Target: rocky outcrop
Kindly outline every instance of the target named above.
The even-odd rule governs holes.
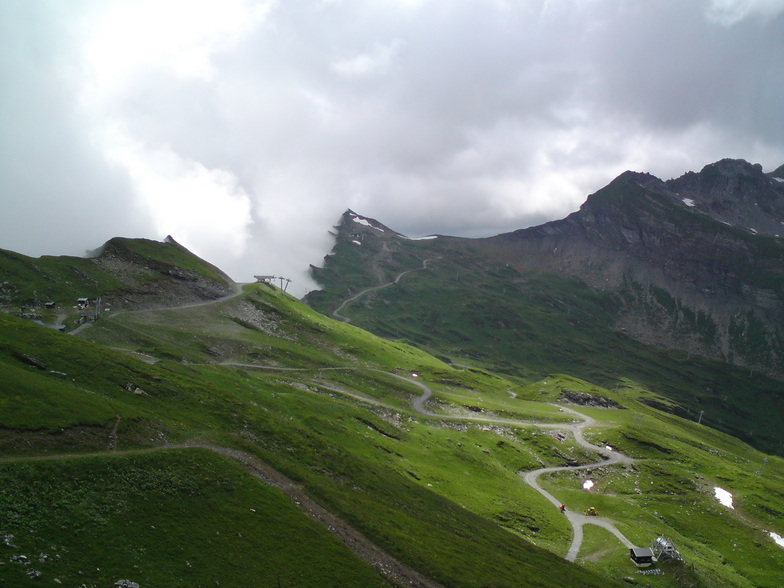
[[[765,234],[773,236],[784,235],[784,179],[780,177],[782,168],[766,175],[759,164],[751,164],[742,160],[727,159],[705,166],[700,173],[690,172],[679,178],[666,183],[667,188],[679,199],[696,210],[722,222],[756,234]]]
[[[104,272],[112,276],[119,286],[103,294],[103,303],[115,310],[125,309],[158,308],[214,300],[233,293],[236,286],[233,280],[219,269],[196,256],[168,236],[163,243],[141,239],[112,239],[104,245],[93,261]]]

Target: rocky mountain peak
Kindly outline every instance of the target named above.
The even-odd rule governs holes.
[[[373,235],[377,237],[401,237],[403,236],[386,226],[377,220],[372,218],[360,215],[348,208],[341,217],[341,227],[356,237],[359,238],[367,234]]]
[[[732,159],[724,159],[718,162],[707,165],[698,173],[690,172],[676,179],[666,182],[666,188],[685,204],[724,223],[755,233],[774,235],[784,234],[784,183],[774,174],[784,171],[781,167],[771,174],[765,174],[760,164],[752,164],[744,160]]]
[[[763,369],[769,373],[784,374],[781,325],[784,318],[781,265],[784,230],[784,181],[779,181],[777,173],[784,176],[784,166],[772,174],[765,174],[760,166],[741,160],[726,159],[666,182],[652,175],[627,171],[589,197],[580,209],[564,219],[484,240],[489,254],[523,272],[543,272],[578,278],[593,288],[618,295],[623,301],[617,326],[639,341],[701,354]],[[683,318],[700,316],[711,323],[708,335],[700,321]]]

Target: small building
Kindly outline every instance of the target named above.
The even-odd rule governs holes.
[[[45,308],[48,309],[53,309],[57,306],[56,305],[54,301],[49,301],[45,302]]]
[[[257,281],[258,283],[262,283],[271,284],[274,279],[275,281],[276,277],[277,276],[271,275],[255,275],[254,277]]]
[[[83,297],[77,299],[77,306],[79,309],[83,309],[89,306],[89,298]]]
[[[630,549],[630,557],[637,567],[648,567],[652,565],[654,561],[654,554],[651,548],[647,547],[636,547]]]

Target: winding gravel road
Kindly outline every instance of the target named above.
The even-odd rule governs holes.
[[[629,464],[634,460],[614,450],[607,450],[587,442],[582,435],[582,430],[595,424],[595,419],[566,407],[558,407],[564,411],[584,420],[564,427],[571,431],[577,443],[582,447],[597,452],[602,459],[594,463],[578,466],[569,466],[542,468],[522,474],[526,483],[530,485],[557,507],[563,503],[541,487],[537,481],[540,475],[563,471],[572,471],[619,463]],[[568,561],[575,561],[583,540],[583,525],[588,524],[593,524],[604,528],[613,534],[629,549],[636,546],[619,531],[612,521],[602,517],[582,515],[567,509],[563,512],[573,528],[573,541],[565,556]]]
[[[400,282],[401,278],[410,273],[420,271],[427,269],[428,263],[433,260],[425,259],[421,268],[410,269],[402,272],[391,282],[368,288],[345,300],[333,311],[332,315],[343,322],[350,323],[351,321],[350,317],[339,314],[347,305],[361,297],[371,292],[380,290]]]
[[[579,446],[597,453],[601,459],[593,463],[576,466],[546,467],[520,474],[526,482],[551,502],[557,508],[563,503],[537,483],[539,476],[560,471],[572,471],[619,463],[628,464],[632,463],[632,459],[616,451],[594,445],[585,440],[582,433],[583,429],[596,425],[597,421],[591,417],[570,408],[557,405],[561,411],[571,414],[581,420],[571,424],[547,424],[528,421],[487,417],[464,417],[438,414],[427,410],[426,404],[432,395],[432,390],[421,381],[395,374],[391,374],[416,386],[422,391],[421,395],[413,400],[412,407],[421,414],[442,419],[492,423],[504,425],[533,426],[541,428],[556,428],[569,430]],[[568,561],[575,561],[583,541],[583,525],[590,524],[599,526],[614,534],[628,549],[636,546],[621,533],[612,521],[604,517],[582,515],[567,509],[563,512],[573,529],[573,540],[565,556]]]

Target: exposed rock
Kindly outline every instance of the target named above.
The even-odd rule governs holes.
[[[584,406],[589,406],[605,408],[610,408],[623,409],[624,407],[613,400],[609,398],[602,396],[585,392],[564,388],[558,400],[564,402]]]
[[[46,370],[47,368],[45,364],[38,359],[24,353],[14,353],[14,357],[20,361],[39,370]]]

